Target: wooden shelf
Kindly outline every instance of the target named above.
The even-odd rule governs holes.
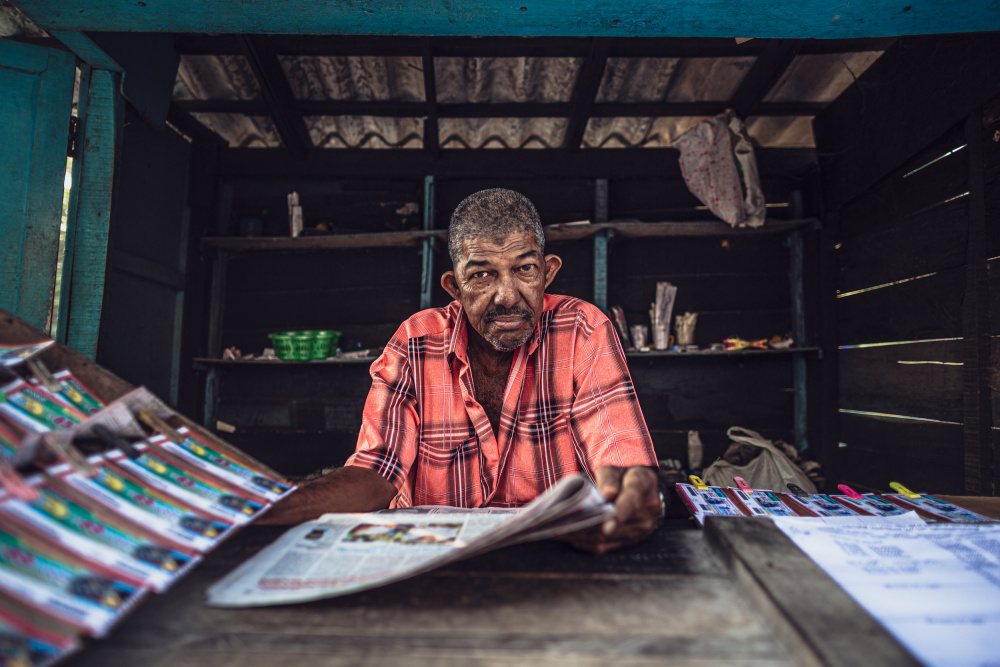
[[[631,359],[661,357],[696,357],[700,358],[711,357],[732,357],[789,355],[797,353],[815,353],[821,350],[817,347],[794,347],[785,349],[763,349],[718,351],[704,350],[693,352],[684,352],[665,350],[652,350],[645,352],[627,351],[626,356]]]
[[[194,358],[193,361],[196,367],[227,366],[271,366],[276,367],[293,365],[298,366],[316,365],[372,363],[378,356],[372,356],[361,358],[331,358],[323,360],[296,360],[292,361],[256,359],[250,360],[227,360],[212,358]]]
[[[547,242],[583,239],[609,229],[616,235],[627,238],[732,236],[743,235],[780,234],[800,229],[818,228],[819,222],[814,219],[770,222],[759,228],[733,228],[721,221],[695,222],[618,222],[560,225],[552,225],[545,228]],[[429,237],[447,240],[447,230],[419,230],[415,231],[324,235],[297,237],[209,237],[202,239],[202,245],[235,252],[254,251],[293,251],[382,247],[412,247]]]

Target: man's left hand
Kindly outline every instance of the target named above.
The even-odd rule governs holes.
[[[577,548],[598,554],[638,543],[647,536],[657,527],[662,510],[657,474],[651,468],[635,466],[630,468],[603,466],[597,472],[595,480],[598,489],[607,501],[614,503],[615,513],[598,526],[571,534],[563,539]]]

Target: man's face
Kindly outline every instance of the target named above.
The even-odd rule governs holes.
[[[532,336],[543,308],[544,289],[551,283],[561,265],[561,259],[554,255],[543,256],[531,232],[521,232],[510,235],[499,244],[487,238],[476,239],[465,242],[462,255],[454,271],[445,272],[440,281],[445,290],[462,304],[469,324],[498,351],[511,351],[523,344]]]

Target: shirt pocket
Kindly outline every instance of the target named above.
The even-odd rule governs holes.
[[[480,447],[476,436],[465,439],[433,444],[420,440],[414,484],[413,505],[448,505],[460,507],[478,507],[481,501],[480,480]]]

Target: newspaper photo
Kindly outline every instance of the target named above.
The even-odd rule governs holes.
[[[349,594],[394,582],[485,551],[517,543],[549,538],[599,524],[615,511],[586,477],[579,475],[565,478],[523,509],[410,508],[396,511],[367,514],[330,514],[295,527],[208,589],[208,604],[215,606],[259,606],[297,603]]]

